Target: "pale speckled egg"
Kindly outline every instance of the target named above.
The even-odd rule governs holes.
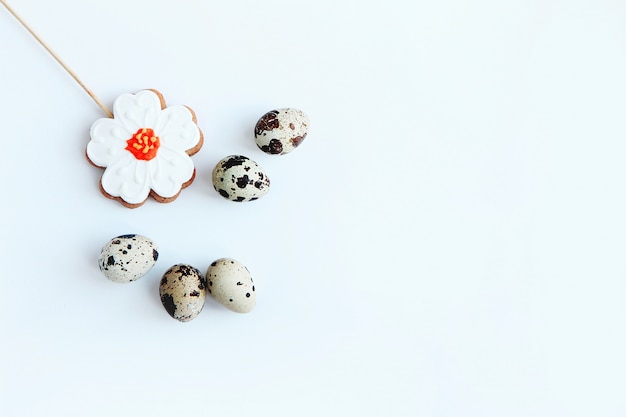
[[[263,151],[269,154],[283,155],[292,151],[301,144],[308,134],[309,120],[306,114],[300,110],[292,108],[284,108],[270,111],[263,115],[259,120],[255,126],[255,137],[257,146]]]
[[[128,234],[116,237],[109,241],[102,249],[99,258],[99,267],[103,274],[111,281],[121,283],[126,283],[134,281],[145,275],[155,264],[158,258],[158,249],[152,240],[146,237],[135,234]]]
[[[255,285],[248,269],[242,264],[234,259],[226,258],[222,258],[215,261],[209,266],[206,276],[208,287],[208,291],[212,297],[230,310],[240,313],[248,313],[256,306],[256,296]]]
[[[197,268],[189,265],[181,264],[177,264],[167,270],[160,281],[159,290],[161,302],[170,316],[182,322],[186,322],[195,318],[202,310],[204,306],[206,298],[206,279]]]
[[[217,163],[213,171],[212,176],[213,185],[216,191],[223,197],[235,202],[253,201],[263,196],[269,191],[270,183],[269,177],[256,162],[242,155],[231,155],[224,158]]]

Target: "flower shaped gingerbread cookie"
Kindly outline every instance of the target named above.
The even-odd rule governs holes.
[[[92,126],[90,132],[91,139],[87,146],[86,154],[89,161],[94,165],[105,169],[100,181],[100,189],[105,196],[117,200],[126,207],[133,208],[141,206],[149,196],[162,203],[173,201],[183,189],[192,183],[195,177],[195,168],[190,156],[199,151],[203,143],[203,135],[196,123],[195,113],[189,107],[178,105],[166,107],[163,97],[157,90],[144,90],[134,94],[123,94],[115,100],[113,108],[114,117],[98,119]]]

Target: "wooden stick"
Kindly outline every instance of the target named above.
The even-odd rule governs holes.
[[[102,102],[78,77],[60,58],[30,27],[6,2],[5,0],[0,0],[0,2],[36,40],[64,69],[82,88],[108,116],[112,118],[114,116],[111,112]]]

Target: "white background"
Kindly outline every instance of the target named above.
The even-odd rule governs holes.
[[[110,108],[117,95],[152,87],[161,91],[169,104],[186,104],[196,111],[206,144],[194,158],[198,178],[173,204],[150,202],[133,211],[101,196],[97,185],[102,171],[88,164],[84,156],[90,125],[104,114],[6,11],[0,10],[1,233],[0,314],[0,415],[5,416],[478,416],[626,416],[626,2],[619,0],[266,1],[12,0],[12,5]],[[169,318],[158,298],[158,279],[169,266],[183,261],[204,270],[214,259],[226,256],[240,260],[252,271],[258,291],[258,306],[248,315],[237,315],[209,299],[202,314],[189,324]],[[142,233],[157,242],[162,257],[149,275],[127,286],[106,281],[97,268],[99,250],[111,237],[128,233]],[[254,203],[236,204],[221,198],[211,187],[210,174],[215,163],[228,154],[244,154],[257,161],[272,179],[271,193]],[[260,115],[276,107],[298,107],[309,114],[312,129],[300,148],[286,156],[264,155],[254,144],[252,129]]]

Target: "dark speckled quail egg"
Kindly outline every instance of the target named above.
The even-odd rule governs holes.
[[[160,282],[159,288],[160,298],[165,309],[171,317],[182,322],[192,321],[203,309],[206,298],[206,280],[199,270],[189,265],[181,264],[177,264],[168,269],[163,276]]]
[[[226,258],[221,258],[212,263],[209,267],[207,271],[206,277],[208,285],[208,290],[212,297],[230,310],[240,313],[248,313],[256,306],[256,295],[255,286],[249,271],[244,265],[234,259]]]
[[[99,258],[99,267],[102,272],[109,280],[120,283],[126,283],[134,281],[145,275],[155,264],[158,258],[158,250],[155,244],[149,238],[139,235],[131,234],[116,237],[109,241],[102,249]]]
[[[263,151],[269,154],[283,155],[292,151],[301,144],[308,134],[309,120],[306,114],[300,110],[292,108],[284,108],[270,111],[263,115],[259,120],[255,126],[255,138],[257,146]]]
[[[217,163],[213,171],[212,176],[213,185],[216,191],[223,197],[235,202],[253,201],[263,196],[269,191],[270,183],[269,177],[256,162],[242,155],[231,155],[224,158]]]

